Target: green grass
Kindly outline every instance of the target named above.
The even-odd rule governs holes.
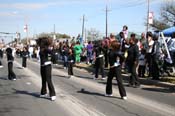
[[[167,82],[175,84],[175,77],[164,77],[160,79],[162,80],[160,81]]]

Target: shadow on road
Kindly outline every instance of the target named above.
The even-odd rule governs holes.
[[[68,76],[58,75],[53,75],[51,76],[62,78],[68,78]]]
[[[0,77],[0,80],[8,80],[8,77]]]
[[[98,83],[106,85],[107,84],[106,80],[105,82],[103,81],[99,81]],[[117,82],[114,82],[111,84],[117,86]]]
[[[41,98],[39,93],[37,92],[30,92],[23,90],[18,90],[13,88],[14,92],[14,94],[19,94],[32,96],[37,98]],[[50,99],[48,98],[42,98],[45,99]]]
[[[64,69],[64,67],[57,66],[53,66],[53,68],[60,69]]]
[[[90,95],[96,96],[107,97],[105,95],[100,93],[94,92],[92,92],[85,90],[83,88],[79,91],[76,92],[79,93]],[[111,97],[108,98],[113,98],[122,99],[120,97],[111,96]]]
[[[144,90],[157,92],[170,93],[171,93],[175,92],[175,90],[174,90],[170,88],[141,88]]]
[[[17,75],[17,76],[19,79],[23,78],[27,78],[32,76],[26,75]]]
[[[18,69],[24,69],[21,67],[15,67]]]
[[[20,107],[22,108],[18,107],[14,107],[10,106],[12,107],[4,107],[0,109],[0,116],[5,116],[5,114],[9,113],[16,110],[17,111],[27,111],[27,109]]]
[[[86,76],[85,76],[73,75],[77,77],[77,78],[81,78],[88,79],[92,80],[93,78]]]
[[[2,113],[2,115],[6,113],[10,113],[12,109],[7,107],[3,108],[1,108],[0,111],[0,116]]]

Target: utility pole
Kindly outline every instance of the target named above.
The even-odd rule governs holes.
[[[28,31],[28,26],[27,23],[24,27],[24,32],[26,32],[26,38],[27,46],[29,44]]]
[[[109,11],[107,4],[106,6],[106,11],[105,9],[106,15],[106,39],[108,36],[108,13],[110,10]]]
[[[54,25],[54,29],[53,36],[53,40],[57,39],[56,38],[55,31],[55,23]]]
[[[108,36],[108,8],[106,4],[106,39]]]
[[[83,42],[85,29],[85,21],[87,21],[85,17],[85,15],[83,15],[83,17],[82,21],[83,19],[82,24],[82,31],[81,40],[82,38],[81,42]]]
[[[55,23],[54,25],[54,35],[55,33]]]
[[[85,23],[84,25],[85,21],[85,15],[83,15],[83,19],[82,26],[82,39],[84,36],[84,27]]]
[[[24,24],[25,22],[24,28],[24,32],[26,32],[26,36],[27,46],[30,44],[29,39],[29,35],[28,37],[29,33],[29,30],[28,25],[29,27],[28,22],[28,16],[25,16],[24,19]]]
[[[147,0],[148,7],[147,10],[148,8],[147,15],[147,27],[146,31],[148,32],[149,28],[149,18],[150,6],[150,0]]]
[[[85,42],[87,42],[87,38],[86,27],[85,30]]]

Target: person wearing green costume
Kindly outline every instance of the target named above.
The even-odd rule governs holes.
[[[81,46],[79,41],[77,41],[76,44],[73,49],[74,49],[75,58],[75,62],[78,63],[80,63],[81,59],[80,55],[81,55],[83,47],[82,44]]]

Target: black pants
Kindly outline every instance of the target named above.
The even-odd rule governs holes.
[[[144,77],[145,71],[146,66],[139,65],[138,70],[138,76],[140,77]]]
[[[0,67],[2,65],[1,58],[0,59]]]
[[[52,62],[53,64],[57,64],[58,62],[58,54],[53,54],[52,57]]]
[[[104,64],[103,57],[99,58],[97,58],[95,62],[95,78],[98,78],[99,71],[99,69],[103,78],[104,76],[104,65],[103,67]]]
[[[22,59],[22,67],[26,67],[27,65],[27,59],[28,58],[24,57]]]
[[[120,95],[121,97],[126,96],[126,92],[124,87],[123,84],[121,74],[121,66],[118,67],[114,68],[112,68],[110,69],[108,75],[107,83],[106,88],[106,94],[112,94],[112,83],[113,77],[116,77],[117,82],[119,90]]]
[[[67,69],[68,63],[68,56],[64,55],[63,58],[64,64],[63,62],[64,67],[66,67]]]
[[[73,63],[69,62],[68,63],[68,75],[73,75]]]
[[[136,73],[136,64],[132,63],[128,65],[129,71],[131,74],[129,83],[132,85],[134,85],[139,86],[140,84],[138,76]]]
[[[52,82],[51,71],[51,65],[47,65],[45,66],[41,66],[41,71],[40,69],[41,73],[42,82],[41,95],[43,95],[47,93],[46,83],[47,85],[48,83],[48,87],[50,96],[55,96],[56,95],[54,87]]]
[[[105,68],[109,67],[108,66],[108,52],[105,52],[104,57],[105,55]]]
[[[160,77],[159,72],[158,63],[155,61],[158,60],[153,58],[152,61],[152,79],[157,80],[159,80],[159,75]]]
[[[148,64],[149,72],[148,76],[151,77],[152,75],[152,57],[151,53],[147,53],[146,55],[146,59]]]
[[[11,80],[16,78],[16,76],[14,72],[13,71],[13,62],[8,62],[8,79]]]

